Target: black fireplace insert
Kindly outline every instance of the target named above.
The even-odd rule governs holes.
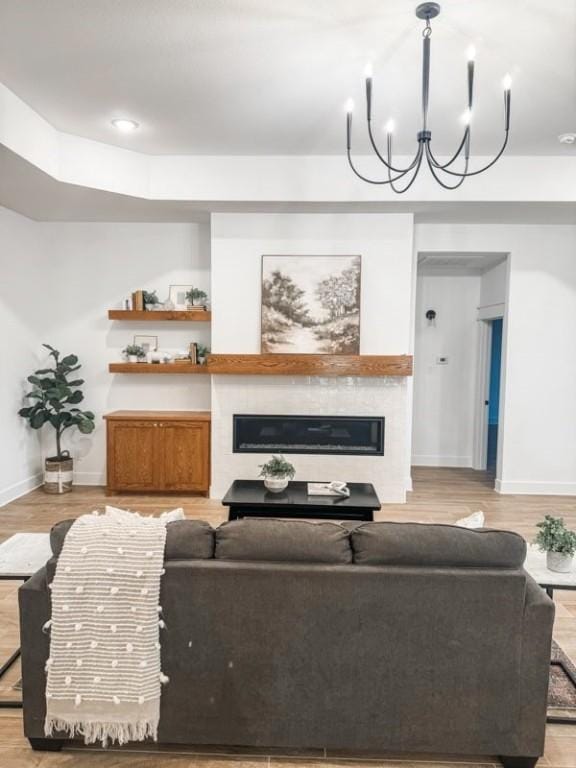
[[[384,455],[384,433],[385,417],[254,415],[239,414],[233,416],[233,452],[238,453],[267,453],[343,455]]]

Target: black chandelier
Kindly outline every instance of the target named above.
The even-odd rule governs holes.
[[[468,104],[464,116],[465,128],[463,137],[455,153],[447,162],[441,163],[435,158],[431,148],[432,134],[428,126],[429,81],[430,77],[430,38],[432,31],[430,20],[440,14],[440,5],[435,2],[426,2],[417,6],[415,15],[426,23],[423,32],[422,84],[422,128],[417,134],[417,151],[411,163],[404,168],[396,167],[392,161],[392,146],[393,124],[390,120],[386,126],[386,150],[385,155],[378,147],[372,129],[372,90],[373,80],[371,68],[367,69],[365,82],[366,94],[367,125],[370,142],[376,155],[386,168],[387,176],[381,180],[368,178],[356,169],[351,156],[353,101],[349,100],[347,106],[346,129],[347,154],[348,162],[356,176],[368,183],[378,185],[388,185],[397,193],[406,192],[413,184],[418,174],[424,157],[435,180],[446,189],[456,189],[462,184],[465,178],[482,173],[494,165],[504,152],[508,142],[510,121],[511,82],[508,74],[503,80],[504,94],[504,140],[498,153],[488,164],[478,170],[469,170],[472,107],[473,103],[474,64],[475,50],[471,47],[468,51],[467,80]],[[462,171],[455,171],[452,166],[463,155],[464,165]],[[402,187],[395,183],[407,176],[408,180]],[[451,176],[456,178],[455,183],[447,183]]]

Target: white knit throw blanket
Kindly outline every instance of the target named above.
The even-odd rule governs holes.
[[[168,518],[154,518],[108,508],[107,513],[86,515],[77,519],[66,536],[51,587],[52,607],[50,655],[46,666],[47,672],[45,734],[49,736],[58,731],[83,735],[86,743],[101,741],[104,746],[110,741],[122,744],[132,740],[156,739],[159,720],[161,683],[168,681],[161,673],[159,631],[163,624],[159,599]]]

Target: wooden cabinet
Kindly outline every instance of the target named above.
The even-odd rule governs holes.
[[[105,416],[107,424],[107,487],[109,492],[208,492],[210,483],[210,412],[169,411],[116,411]]]

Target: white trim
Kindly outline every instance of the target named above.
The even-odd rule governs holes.
[[[433,455],[412,455],[412,466],[448,467],[472,468],[472,456]]]
[[[0,490],[0,508],[11,502],[25,495],[43,484],[43,478],[42,473],[38,473],[19,482]]]
[[[498,493],[505,494],[532,495],[545,495],[576,496],[576,482],[533,481],[502,481],[496,478],[495,485],[495,489]]]
[[[75,485],[98,486],[106,486],[106,476],[104,472],[78,472],[74,471],[73,477],[73,481]]]
[[[478,320],[491,320],[496,319],[503,318],[505,313],[506,305],[505,303],[496,303],[498,304],[488,305],[478,307]]]

